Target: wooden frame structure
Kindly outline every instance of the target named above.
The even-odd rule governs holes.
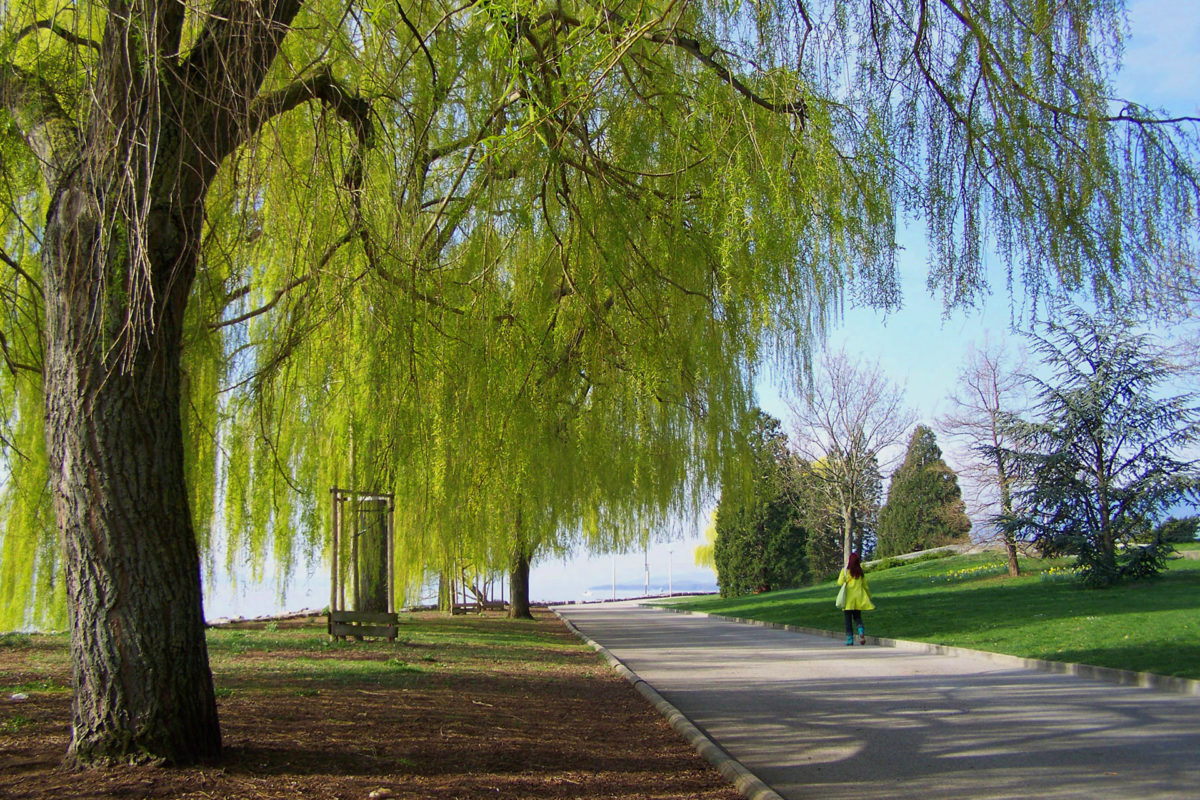
[[[393,642],[397,635],[398,619],[396,613],[394,595],[395,566],[394,545],[394,495],[368,492],[333,487],[331,491],[332,502],[331,591],[328,631],[331,638],[338,640],[351,636],[359,640],[366,636],[384,637]],[[368,510],[383,513],[385,521],[384,535],[386,558],[386,612],[364,611],[358,608],[360,593],[360,580],[359,537],[363,532],[361,522],[362,514]],[[355,529],[347,534],[345,524],[348,504],[353,504],[355,513]],[[350,553],[348,564],[341,564],[343,545],[349,534]],[[351,594],[355,609],[348,609],[346,599],[346,581],[348,577],[351,583]]]
[[[486,573],[464,567],[457,569],[457,578],[452,571],[449,578],[450,613],[454,615],[474,612],[481,613],[486,610],[503,610],[508,606],[504,595],[505,583],[505,576],[494,573]],[[495,594],[497,584],[500,590],[498,600]]]

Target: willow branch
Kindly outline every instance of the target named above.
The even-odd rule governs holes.
[[[7,109],[16,122],[21,135],[40,162],[48,185],[55,186],[60,172],[65,169],[65,163],[77,145],[77,131],[52,88],[45,80],[11,63],[0,62],[0,108]]]
[[[44,293],[39,283],[21,267],[20,263],[0,247],[0,259],[30,284],[39,295],[44,298]]]
[[[1008,86],[1022,99],[1044,110],[1070,118],[1083,121],[1092,121],[1093,117],[1089,114],[1051,103],[1029,92],[1007,67],[1003,56],[977,20],[954,3],[941,0],[941,4],[971,33],[981,50],[985,51],[990,57],[986,60],[986,64],[994,64],[1004,82]],[[1169,118],[1157,118],[1130,114],[1130,108],[1138,108],[1128,103],[1125,107],[1118,115],[1099,116],[1094,119],[1104,122],[1130,122],[1140,126],[1181,124],[1187,122],[1200,123],[1200,117],[1184,116]]]
[[[712,47],[708,52],[697,38],[676,32],[664,33],[653,33],[643,29],[640,33],[640,38],[654,43],[671,46],[683,50],[714,72],[722,80],[749,101],[771,112],[796,116],[802,127],[807,118],[807,102],[801,99],[784,103],[777,103],[767,99],[746,85],[726,66],[717,60],[717,55],[722,52],[720,48]],[[580,20],[558,10],[544,13],[522,29],[523,37],[540,52],[540,43],[530,35],[532,28],[552,23],[566,27],[577,27],[581,24]],[[615,28],[620,28],[627,24],[620,13],[607,9],[604,13],[605,21]],[[799,8],[802,16],[811,28],[807,13],[801,1]]]
[[[277,289],[265,304],[230,319],[210,323],[211,330],[235,325],[266,313],[276,306],[290,291],[309,282],[334,254],[356,237],[365,237],[361,219],[362,151],[369,147],[374,137],[370,103],[334,78],[328,65],[323,65],[314,74],[293,82],[280,90],[258,97],[250,106],[247,124],[242,132],[243,142],[254,138],[269,121],[309,102],[319,101],[352,127],[359,145],[344,178],[344,184],[351,194],[354,217],[349,230],[327,248],[312,270]],[[247,287],[230,296],[232,300],[249,292]]]
[[[763,97],[744,84],[732,71],[716,59],[717,54],[721,52],[718,48],[711,48],[711,52],[706,53],[700,41],[696,38],[675,33],[646,33],[643,37],[652,42],[673,46],[688,53],[701,63],[717,74],[722,81],[728,83],[734,90],[753,103],[771,112],[796,116],[802,127],[807,118],[807,104],[803,99],[782,103],[776,103]]]
[[[63,27],[52,20],[38,20],[26,26],[15,35],[13,40],[14,44],[37,30],[48,30],[73,45],[87,47],[99,53],[101,49],[100,44],[94,40],[77,34]]]
[[[206,130],[196,134],[211,140],[205,143],[210,158],[218,163],[244,142],[240,129],[249,110],[258,104],[260,89],[302,4],[302,0],[215,0],[204,25],[181,68],[184,82],[195,96],[192,102],[199,108],[218,110],[215,118],[205,122]]]
[[[0,330],[0,352],[2,352],[3,359],[11,374],[15,376],[18,370],[30,372],[36,374],[41,374],[42,370],[40,366],[25,363],[18,361],[12,356],[7,338]]]
[[[403,7],[403,3],[397,0],[397,10],[403,22],[416,39],[427,60],[431,73],[432,84],[436,86],[438,83],[438,74],[434,60],[426,44],[424,39],[420,34],[405,12]]]
[[[311,101],[319,101],[352,126],[359,141],[365,146],[369,146],[374,136],[374,129],[370,117],[371,107],[368,101],[355,93],[334,77],[328,66],[322,66],[312,75],[294,82],[284,88],[258,98],[251,104],[248,123],[244,132],[243,143],[255,137],[268,121]]]
[[[796,4],[798,12],[804,23],[805,29],[800,42],[798,50],[798,69],[802,64],[807,42],[814,28],[805,4],[802,0],[797,0]]]
[[[311,272],[294,279],[275,291],[270,300],[261,306],[227,320],[211,323],[208,328],[215,330],[236,325],[266,313],[276,306],[289,292],[311,280],[314,274]],[[323,261],[327,261],[337,249],[351,239],[353,234],[345,234],[340,241],[330,248]],[[248,288],[237,291],[233,297],[241,296],[249,292]]]

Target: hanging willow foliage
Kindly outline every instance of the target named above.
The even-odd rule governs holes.
[[[1197,192],[1195,119],[1157,121],[1148,110],[1110,97],[1122,29],[1120,2],[1017,0],[961,2],[538,2],[531,0],[363,4],[317,1],[300,3],[241,128],[246,140],[223,160],[205,198],[203,238],[183,336],[185,467],[192,520],[209,572],[246,565],[286,581],[301,559],[322,559],[329,540],[329,486],[396,492],[398,552],[405,585],[461,563],[503,569],[516,551],[619,548],[697,506],[722,463],[741,456],[735,443],[764,364],[803,371],[811,348],[848,300],[889,307],[899,303],[895,235],[898,212],[921,217],[930,231],[930,282],[953,307],[986,291],[982,253],[992,246],[1011,267],[1010,289],[1038,297],[1083,289],[1104,303],[1147,293],[1163,253],[1194,262]],[[4,369],[0,373],[4,458],[0,625],[43,624],[63,612],[42,419],[42,238],[54,187],[39,176],[38,121],[56,114],[83,127],[89,112],[86,89],[100,67],[107,5],[25,0],[5,5],[0,50],[0,212]],[[144,74],[163,77],[199,46],[232,0],[181,5],[177,51],[148,54]],[[130,326],[154,333],[130,302]]]

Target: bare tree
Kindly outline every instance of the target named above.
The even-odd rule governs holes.
[[[1002,415],[1023,412],[1026,400],[1020,375],[1023,366],[1018,359],[1010,365],[1010,356],[1003,345],[986,340],[981,349],[972,348],[960,373],[956,390],[948,396],[953,410],[938,419],[938,426],[945,435],[965,445],[966,454],[960,472],[974,488],[974,508],[980,510],[998,505],[1001,516],[1011,515],[1013,471],[1005,456],[1011,446],[1001,422]],[[1001,537],[1006,550],[1009,575],[1019,576],[1016,542],[1011,532],[1000,530],[997,535]]]
[[[800,393],[803,399],[787,401],[792,417],[794,442],[798,454],[813,465],[812,474],[813,486],[840,522],[844,562],[851,551],[862,546],[861,519],[870,504],[879,502],[866,491],[881,468],[881,457],[886,450],[902,443],[915,418],[914,412],[903,404],[903,391],[883,374],[878,363],[865,364],[841,351],[822,353],[811,387]]]

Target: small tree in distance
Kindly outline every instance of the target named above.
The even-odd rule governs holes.
[[[1036,402],[1032,421],[1009,417],[1005,427],[1016,443],[1008,455],[1016,466],[1021,488],[1014,495],[1014,511],[1002,523],[1013,534],[1027,535],[1048,551],[1075,554],[1087,584],[1104,587],[1127,577],[1142,577],[1159,572],[1170,546],[1157,539],[1140,543],[1164,509],[1184,498],[1196,498],[1200,482],[1197,460],[1180,460],[1176,454],[1200,440],[1200,413],[1192,393],[1160,398],[1161,388],[1179,372],[1165,357],[1165,350],[1146,334],[1136,332],[1131,320],[1105,315],[1092,317],[1078,309],[1069,309],[1060,324],[1047,324],[1045,335],[1031,334],[1034,349],[1050,372],[1049,379],[1026,376]]]
[[[864,364],[850,359],[844,350],[835,353],[823,352],[812,385],[798,400],[787,402],[793,417],[793,437],[798,454],[813,466],[810,472],[812,493],[837,518],[841,531],[843,564],[850,552],[863,548],[867,521],[878,507],[878,493],[871,497],[879,475],[881,453],[900,443],[914,419],[913,412],[905,406],[901,389],[887,379],[878,364]]]
[[[928,426],[918,425],[912,434],[904,462],[893,474],[890,482],[887,501],[879,513],[877,555],[883,557],[967,541],[972,524],[966,515],[956,474],[944,461],[933,431]]]
[[[836,504],[831,504],[825,481],[830,470],[836,471],[836,466],[830,466],[827,458],[811,464],[802,462],[796,475],[799,482],[797,499],[802,511],[803,524],[807,532],[806,551],[807,564],[812,581],[816,582],[835,577],[846,562],[843,544],[842,514]],[[860,476],[860,483],[856,491],[860,504],[854,515],[854,531],[852,548],[867,558],[872,557],[875,547],[879,503],[882,495],[882,479],[877,467],[864,470]]]
[[[721,497],[715,517],[716,537],[712,553],[721,595],[728,597],[797,586],[805,580],[805,531],[799,521],[799,510],[793,496],[796,465],[779,420],[755,408],[752,425],[747,436],[750,471],[730,469],[722,480]]]
[[[937,421],[942,431],[966,444],[967,456],[963,472],[977,492],[976,501],[979,505],[998,505],[998,513],[988,515],[994,518],[1012,516],[1012,466],[1006,452],[1010,445],[1000,418],[1005,414],[1019,413],[1024,407],[1023,383],[1017,371],[1009,367],[1007,355],[1003,347],[986,342],[981,349],[972,349],[959,376],[957,388],[949,397],[951,411]],[[1020,574],[1016,541],[1012,533],[1001,527],[999,532],[1005,547],[1009,575],[1015,577]]]
[[[1155,530],[1155,537],[1163,542],[1174,543],[1188,543],[1196,541],[1197,533],[1200,529],[1200,516],[1192,516],[1180,518],[1170,517],[1158,526]]]

